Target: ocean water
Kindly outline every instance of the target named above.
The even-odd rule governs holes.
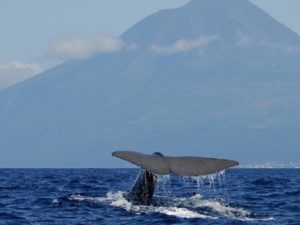
[[[132,225],[139,224],[147,225],[158,224],[252,224],[287,224],[300,225],[300,169],[231,169],[213,176],[199,177],[192,177],[160,176],[152,205],[146,206],[132,205],[125,197],[139,171],[138,169],[0,169],[0,225],[18,225],[37,224],[46,225],[98,224],[119,225],[128,224]]]

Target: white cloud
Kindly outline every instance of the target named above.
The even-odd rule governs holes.
[[[156,53],[170,55],[175,54],[188,52],[192,50],[197,49],[204,47],[217,40],[218,40],[218,35],[213,35],[215,36],[199,36],[198,38],[192,39],[186,39],[184,38],[176,41],[176,42],[169,46],[162,46],[157,44],[153,44],[150,49],[154,52]]]
[[[0,90],[4,88],[12,85],[29,78],[41,72],[42,72],[42,67],[38,64],[32,64],[24,63],[17,61],[16,61],[6,64],[0,64]]]
[[[246,34],[241,31],[238,31],[237,30],[235,47],[251,47],[251,46],[267,48],[270,50],[280,51],[282,53],[287,53],[285,54],[294,53],[300,52],[300,46],[294,45],[290,43],[286,42],[275,42],[267,39],[259,40],[252,39],[251,36]]]
[[[244,34],[240,31],[238,31],[237,34],[237,40],[235,44],[236,47],[247,47],[251,46],[253,41],[252,41],[251,37],[245,34]]]
[[[118,38],[113,37],[109,35],[104,35],[106,36],[101,36],[93,38],[72,38],[60,40],[55,43],[50,51],[51,55],[55,58],[64,60],[73,59],[79,59],[86,58],[99,53],[107,53],[118,52],[122,50],[127,47],[131,47],[132,46],[127,46],[125,42]]]
[[[264,40],[259,42],[262,47],[265,47],[282,52],[288,54],[292,53],[296,53],[300,52],[300,46],[293,45],[289,43],[281,42],[275,42]]]

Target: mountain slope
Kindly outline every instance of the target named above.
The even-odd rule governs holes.
[[[117,162],[110,157],[111,150],[129,149],[147,152],[162,151],[169,154],[181,155],[186,154],[230,158],[238,160],[242,163],[262,162],[275,160],[285,162],[299,158],[300,131],[300,102],[299,77],[300,41],[299,37],[246,0],[194,0],[181,8],[161,11],[144,19],[124,33],[120,38],[137,47],[122,52],[98,55],[87,59],[67,62],[27,81],[0,92],[0,162],[16,167],[114,167]]]

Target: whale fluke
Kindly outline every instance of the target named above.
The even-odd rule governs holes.
[[[142,168],[142,169],[128,195],[128,199],[135,204],[143,205],[147,205],[151,204],[152,199],[155,188],[156,181],[157,175],[162,175],[172,173],[183,176],[193,176],[206,175],[218,172],[234,166],[238,165],[238,162],[231,160],[197,157],[169,157],[157,152],[150,155],[145,154],[132,151],[117,151],[112,153],[113,157],[114,156],[132,163]]]
[[[207,175],[215,173],[226,169],[230,167],[237,166],[239,163],[235,161],[231,160],[211,158],[197,157],[175,157],[165,156],[160,153],[155,153],[152,155],[148,155],[132,151],[117,151],[112,153],[113,157],[114,156],[132,163],[142,168],[155,174],[162,175],[173,173],[177,175],[184,176],[192,176]]]

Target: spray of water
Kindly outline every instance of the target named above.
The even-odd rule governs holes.
[[[170,198],[170,206],[157,206],[151,205],[149,206],[135,205],[128,201],[125,197],[126,193],[121,191],[115,193],[111,192],[107,193],[106,197],[91,197],[80,195],[72,195],[67,198],[71,201],[84,202],[91,202],[95,203],[108,205],[126,210],[130,213],[138,214],[151,214],[155,213],[167,215],[185,219],[196,218],[208,220],[214,220],[218,219],[225,218],[242,221],[261,221],[276,220],[272,217],[264,218],[257,218],[253,217],[251,212],[242,208],[229,207],[217,201],[203,199],[203,197],[199,194],[186,198]],[[59,202],[59,199],[55,199],[52,204]]]
[[[210,189],[215,189],[218,184],[219,186],[223,184],[225,180],[225,171],[222,171],[214,174],[206,175],[191,177],[186,177],[186,179],[190,179],[196,182],[198,190],[202,187],[207,183],[208,183]]]
[[[118,191],[114,193],[112,192],[107,193],[106,197],[91,197],[80,195],[70,195],[67,200],[81,202],[91,202],[101,204],[107,204],[111,206],[121,208],[131,213],[139,214],[143,213],[148,214],[155,213],[189,219],[190,218],[196,218],[208,220],[214,220],[222,218],[226,218],[243,221],[259,221],[276,220],[272,217],[266,218],[256,218],[250,211],[237,207],[232,207],[225,201],[216,198],[216,190],[220,189],[220,187],[225,187],[226,191],[225,172],[223,171],[215,174],[193,177],[173,177],[169,175],[160,175],[156,177],[156,193],[160,193],[154,197],[159,200],[159,204],[149,205],[151,206],[134,205],[126,199],[126,193]],[[173,193],[169,191],[175,188],[170,186],[173,184],[173,178],[179,180],[181,188],[193,190],[192,194],[186,195],[189,197],[174,197]],[[214,192],[214,198],[207,198],[207,196],[200,193],[206,190]],[[52,204],[55,206],[60,206],[60,199],[54,199]],[[194,192],[195,188],[199,193]]]
[[[158,175],[156,178],[156,192],[162,193],[164,195],[169,195],[170,193],[171,187],[170,189],[171,183],[171,176],[169,175]]]

